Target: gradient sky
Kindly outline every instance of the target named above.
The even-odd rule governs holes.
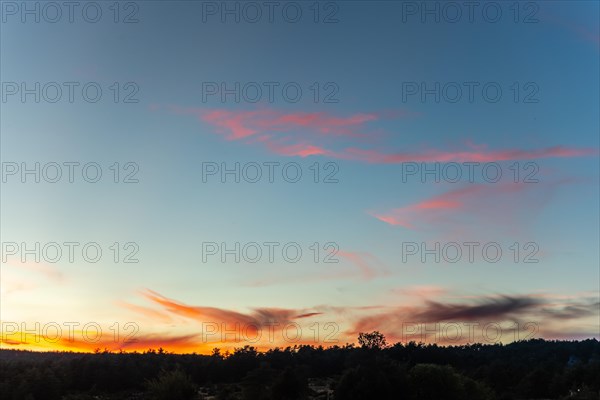
[[[487,336],[470,338],[464,330],[457,342],[494,341],[496,325],[503,327],[502,342],[514,340],[514,325],[520,336],[565,339],[599,337],[599,45],[599,3],[592,1],[520,2],[517,19],[511,2],[493,2],[503,12],[497,23],[486,20],[479,5],[469,22],[467,8],[457,23],[418,13],[426,6],[454,13],[437,2],[352,1],[320,2],[317,24],[314,1],[296,1],[303,15],[295,24],[283,18],[281,1],[270,23],[266,11],[257,23],[205,14],[214,7],[235,7],[236,2],[140,1],[121,5],[117,24],[111,2],[99,1],[102,16],[97,24],[86,21],[76,7],[72,23],[65,8],[58,23],[21,15],[21,2],[2,2],[1,49],[1,155],[4,174],[13,166],[70,162],[101,164],[103,175],[98,183],[88,183],[77,174],[74,182],[35,182],[32,176],[6,175],[1,188],[2,251],[1,292],[2,348],[91,350],[97,348],[134,350],[161,346],[171,351],[208,352],[213,347],[238,347],[249,342],[221,336],[221,324],[240,325],[250,337],[275,323],[274,339],[251,342],[261,348],[307,343],[325,344],[353,342],[360,331],[380,330],[392,341],[406,339],[405,332],[447,323],[493,325]],[[239,262],[201,254],[204,243],[297,242],[303,250],[302,260],[292,264],[275,252],[275,261]],[[234,163],[298,162],[304,175],[298,183],[285,182],[279,168],[272,183],[264,176],[257,184],[212,176],[203,181],[203,162]],[[403,258],[405,243],[496,242],[504,253],[496,264],[482,259],[480,250],[470,263],[465,254],[457,263],[422,261],[419,255]],[[8,243],[27,243],[31,249],[35,243],[97,242],[104,251],[101,261],[89,264],[77,252],[74,262],[25,259],[8,253]],[[411,162],[443,167],[451,162],[497,163],[504,175],[497,183],[485,182],[478,167],[475,181],[448,182],[401,175]],[[260,102],[202,95],[207,83],[278,82],[272,103],[265,92]],[[66,90],[56,103],[10,93],[22,83],[33,89],[36,82],[78,82],[73,102],[68,101]],[[455,82],[465,90],[455,103],[452,88],[437,103],[434,96],[408,95],[414,82],[431,87]],[[112,243],[137,243],[139,263],[113,262]],[[113,183],[110,165],[136,163],[138,183]],[[94,104],[83,100],[80,88],[91,81],[103,88],[102,98]],[[100,325],[104,333],[98,341],[85,340],[80,330],[86,322]],[[292,81],[304,90],[298,102],[286,101],[280,88]],[[480,88],[490,83],[503,90],[499,102],[483,98]],[[324,243],[336,243],[338,263],[323,263]],[[114,102],[111,87],[117,81],[121,100],[136,86],[135,103]],[[286,340],[280,328],[295,323],[302,328],[302,338]],[[537,263],[523,263],[526,243],[535,243]],[[49,339],[56,331],[37,329],[36,323],[64,326],[58,341]],[[123,341],[126,323],[137,325],[132,341]],[[79,322],[73,340],[68,340],[65,322]],[[510,246],[517,241],[521,249],[519,262],[514,261]],[[309,247],[316,242],[322,247],[318,264]],[[473,101],[468,100],[465,82],[476,84]],[[315,103],[310,87],[318,81],[321,98]],[[524,174],[534,169],[537,183],[523,182]],[[515,184],[511,167],[517,161],[522,172]],[[321,182],[335,167],[337,183]],[[312,181],[315,161],[321,172],[319,184]],[[322,101],[331,88],[339,89],[330,102]],[[22,336],[23,326],[43,337]],[[122,23],[129,13],[139,22]],[[118,322],[120,339],[111,336]],[[448,334],[435,341],[446,344]]]

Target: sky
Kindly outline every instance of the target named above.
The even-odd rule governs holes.
[[[491,343],[537,338],[564,339],[600,338],[599,206],[599,3],[592,1],[497,2],[323,1],[268,2],[172,1],[20,2],[2,1],[0,39],[0,137],[2,172],[0,203],[2,249],[0,315],[2,326],[1,349],[138,351],[160,347],[173,352],[202,353],[251,345],[261,349],[307,344],[328,346],[355,343],[359,332],[381,331],[390,343],[411,340],[448,345],[478,342]]]

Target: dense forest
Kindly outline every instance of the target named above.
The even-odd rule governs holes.
[[[444,347],[433,344],[409,343],[386,345],[384,336],[376,332],[360,335],[358,346],[351,344],[327,348],[308,346],[298,346],[259,352],[253,347],[245,346],[226,354],[215,348],[212,355],[177,354],[151,349],[143,353],[98,351],[94,354],[66,352],[35,352],[4,349],[0,351],[0,394],[3,399],[25,400],[142,399],[216,399],[284,400],[289,399],[405,399],[410,400],[563,399],[598,400],[600,396],[600,343],[595,339],[580,341],[548,341],[537,339],[506,344],[477,344]]]

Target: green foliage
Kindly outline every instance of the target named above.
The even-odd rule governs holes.
[[[194,384],[186,373],[179,369],[176,369],[171,371],[162,370],[157,378],[148,382],[148,392],[152,399],[157,400],[188,400],[196,397],[197,391]]]

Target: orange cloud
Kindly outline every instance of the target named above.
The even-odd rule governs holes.
[[[94,352],[96,349],[112,351],[137,351],[142,352],[151,349],[157,349],[161,347],[167,351],[171,352],[184,353],[196,352],[201,353],[208,353],[211,348],[208,344],[204,344],[199,341],[197,334],[179,335],[152,334],[148,335],[137,335],[131,339],[125,340],[115,341],[113,337],[105,334],[99,338],[92,341],[82,339],[80,335],[73,338],[63,338],[57,343],[52,343],[52,348],[56,349],[73,351]]]
[[[323,321],[335,321],[335,338],[340,343],[355,341],[358,333],[377,330],[385,334],[389,342],[420,340],[445,344],[476,342],[491,342],[489,337],[507,342],[518,340],[533,334],[537,337],[573,337],[589,328],[591,333],[598,316],[598,300],[594,291],[578,297],[569,297],[540,294],[527,295],[465,296],[448,301],[446,289],[434,286],[414,286],[394,292],[417,297],[414,302],[403,298],[402,303],[383,306],[372,305],[351,307],[319,306],[309,310],[273,308],[260,308],[244,313],[219,308],[190,306],[145,289],[144,296],[167,312],[190,318],[195,322],[209,321],[211,330],[198,326],[190,332],[188,326],[185,333],[165,332],[164,328],[149,333],[139,326],[133,332],[124,325],[120,335],[115,337],[113,328],[91,329],[85,333],[80,330],[56,335],[57,330],[37,328],[38,333],[32,333],[32,323],[24,333],[21,325],[14,323],[4,324],[0,341],[4,344],[30,350],[58,350],[91,352],[97,349],[113,351],[144,351],[150,348],[162,348],[171,352],[208,354],[215,346],[227,351],[249,343],[261,350],[298,344],[329,345],[336,343],[323,341],[332,332]],[[300,326],[292,321],[305,321],[305,332],[297,338],[294,326],[288,331],[274,323]],[[320,317],[319,340],[314,340],[314,321],[311,317]],[[258,324],[253,332],[238,326],[249,321]],[[496,338],[498,327],[505,332]],[[456,325],[462,329],[456,338]],[[264,325],[276,326],[268,331]],[[483,330],[489,324],[492,330]],[[475,326],[475,333],[469,330]],[[171,330],[179,327],[169,326]]]
[[[117,302],[117,305],[129,309],[138,313],[144,315],[150,319],[156,321],[168,322],[172,322],[172,319],[170,315],[162,311],[157,310],[150,308],[129,303],[125,302]]]
[[[256,308],[250,313],[243,313],[235,311],[213,307],[197,306],[190,306],[180,302],[167,298],[156,292],[146,289],[140,293],[151,301],[161,306],[167,311],[188,318],[199,321],[215,323],[222,323],[234,325],[238,324],[255,330],[276,324],[283,325],[299,318],[304,318],[308,315],[319,315],[319,313],[310,311],[278,308]]]
[[[19,340],[7,339],[1,339],[0,342],[6,344],[15,346],[18,345],[29,344],[29,342]]]
[[[86,331],[78,329],[68,329],[66,324],[52,323],[53,327],[47,329],[45,324],[37,324],[33,323],[25,324],[27,331],[22,331],[23,324],[4,322],[0,342],[7,345],[29,350],[94,352],[96,349],[112,351],[144,351],[150,348],[162,348],[168,351],[182,353],[209,353],[215,344],[202,339],[200,331],[179,334],[158,332],[152,333],[139,332],[143,329],[135,323],[131,326],[121,325],[117,335],[113,326],[102,326],[97,324]],[[223,343],[236,342],[224,337]]]

